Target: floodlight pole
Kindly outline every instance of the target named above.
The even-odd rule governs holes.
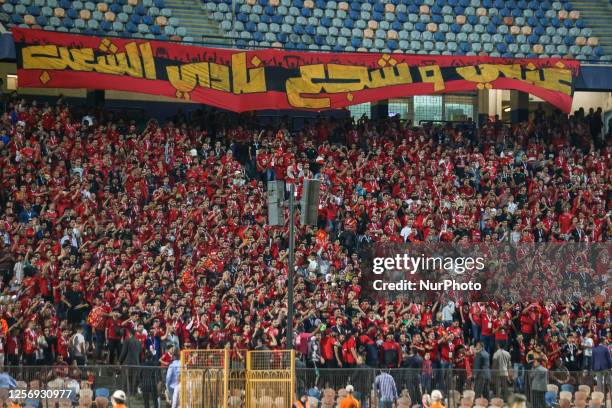
[[[293,340],[294,334],[293,330],[295,270],[294,260],[295,252],[295,208],[299,205],[301,209],[301,225],[317,225],[317,213],[319,198],[320,181],[314,180],[304,179],[304,187],[300,203],[295,203],[295,183],[288,184],[289,190],[289,198],[288,203],[285,201],[281,204],[281,194],[284,199],[285,187],[282,183],[271,181],[268,182],[268,218],[271,226],[284,226],[284,207],[288,204],[289,208],[289,237],[287,283],[288,288],[287,297],[287,307],[286,338],[285,350],[293,350]]]
[[[290,350],[293,349],[293,326],[294,304],[294,262],[295,240],[295,206],[294,201],[295,187],[293,182],[289,186],[289,248],[288,271],[288,298],[287,321],[286,350]]]

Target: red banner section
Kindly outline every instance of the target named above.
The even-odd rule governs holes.
[[[267,109],[294,109],[325,110],[384,99],[426,94],[435,94],[482,89],[506,89],[527,92],[547,101],[565,112],[571,111],[574,78],[578,75],[579,62],[574,60],[552,59],[510,59],[483,57],[408,55],[402,54],[292,52],[273,49],[243,51],[182,45],[170,42],[85,36],[28,29],[13,28],[13,33],[17,54],[19,83],[20,87],[110,89],[174,97],[195,101],[237,112]]]

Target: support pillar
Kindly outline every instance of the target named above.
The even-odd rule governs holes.
[[[483,90],[478,90],[477,95],[477,118],[476,122],[478,127],[482,127],[487,121],[490,114],[490,94],[488,88]]]
[[[105,91],[103,90],[88,90],[86,96],[87,104],[91,106],[98,107],[104,106],[105,104]]]
[[[529,94],[523,92],[517,91],[511,91],[510,94],[511,120],[512,123],[516,123],[520,122],[527,121],[529,117]]]
[[[374,120],[378,120],[388,118],[389,111],[388,106],[388,100],[381,100],[376,102],[371,105],[371,115]]]

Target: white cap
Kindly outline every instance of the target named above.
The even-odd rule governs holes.
[[[198,156],[198,153],[196,149],[191,149],[190,152],[190,156],[194,157]]]
[[[111,398],[116,402],[120,402],[122,403],[126,401],[127,400],[125,392],[121,391],[122,390],[118,390],[114,392]]]
[[[442,400],[442,393],[438,390],[433,390],[431,394],[432,401],[433,400]]]
[[[353,386],[349,384],[349,385],[346,386],[346,390],[348,393],[352,393],[354,392],[354,388]]]

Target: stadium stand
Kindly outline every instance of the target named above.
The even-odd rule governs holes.
[[[573,4],[566,0],[551,2],[546,1],[456,0],[394,0],[387,2],[375,0],[362,1],[308,0],[238,0],[236,29],[240,46],[281,47],[316,50],[391,52],[443,55],[482,55],[512,57],[573,57],[583,60],[596,60],[604,55],[604,50]],[[213,0],[206,3],[206,7],[225,32],[231,29],[231,0]]]
[[[592,28],[594,33],[599,39],[599,45],[604,49],[604,55],[608,56],[612,55],[612,26],[609,21],[612,21],[612,3],[606,7],[606,6],[599,2],[577,0],[573,2],[576,8],[581,11],[581,16],[585,21],[588,27]]]
[[[517,272],[507,283],[518,293],[532,292],[538,300],[563,287],[559,277],[578,273],[596,289],[590,297],[572,301],[528,300],[442,303],[400,299],[394,302],[373,300],[362,288],[362,250],[373,243],[580,243],[591,247],[608,243],[611,233],[612,132],[603,135],[603,111],[545,114],[539,108],[528,122],[506,125],[492,118],[478,130],[472,121],[443,125],[417,125],[384,115],[383,119],[320,116],[295,129],[284,119],[264,127],[255,114],[234,115],[206,108],[160,123],[153,119],[135,124],[125,112],[72,106],[63,99],[46,103],[3,94],[5,106],[0,125],[0,375],[15,375],[19,389],[37,390],[43,381],[62,378],[61,387],[80,390],[56,406],[106,406],[115,386],[134,375],[132,368],[150,364],[151,382],[126,383],[130,396],[148,401],[149,385],[161,392],[162,374],[180,349],[278,350],[285,348],[288,239],[284,229],[267,224],[266,182],[277,179],[300,186],[305,178],[317,178],[322,184],[317,227],[297,225],[295,323],[298,387],[323,407],[332,408],[346,383],[361,375],[360,399],[378,403],[371,395],[374,373],[395,369],[408,387],[397,407],[406,408],[436,387],[463,395],[460,408],[496,407],[507,388],[529,394],[535,408],[612,406],[610,380],[600,373],[612,369],[612,311],[607,254],[582,265],[579,255],[534,258],[529,277]],[[51,31],[228,45],[342,52],[346,51],[529,58],[564,57],[590,62],[612,57],[612,9],[600,8],[608,2],[509,0],[0,0],[0,21],[9,27],[33,27]],[[475,361],[508,349],[516,378],[481,382]],[[552,374],[546,392],[533,387],[530,371],[541,362]],[[141,349],[126,360],[128,342],[133,335]],[[44,406],[38,399],[26,399],[26,406]],[[452,366],[454,386],[447,381]],[[8,397],[0,391],[0,407]]]
[[[199,0],[165,0],[166,6],[172,9],[173,15],[178,18],[182,26],[186,28],[189,35],[184,41],[193,40],[202,42],[208,45],[220,44],[227,45],[228,41],[224,38],[224,34],[219,25],[212,17],[209,13],[204,3]]]
[[[43,28],[49,30],[89,33],[99,35],[117,35],[214,43],[223,41],[215,37],[226,36],[226,43],[242,47],[273,47],[305,50],[342,51],[398,52],[439,55],[486,55],[496,57],[565,57],[591,61],[610,58],[604,46],[611,46],[608,42],[600,44],[600,38],[594,34],[594,27],[607,42],[611,37],[608,21],[612,14],[605,2],[589,1],[573,3],[568,0],[549,1],[455,0],[353,0],[347,1],[325,0],[213,0],[195,4],[187,0],[134,0],[106,1],[34,0],[4,0],[0,21],[12,26]],[[583,18],[580,7],[584,8],[589,18]]]
[[[44,0],[9,0],[1,2],[0,22],[5,23],[9,28],[13,26],[43,29],[52,31],[78,33],[97,35],[117,35],[151,39],[192,41],[187,35],[187,29],[179,24],[179,20],[173,14],[172,9],[166,7],[164,0],[117,0],[98,1]]]

